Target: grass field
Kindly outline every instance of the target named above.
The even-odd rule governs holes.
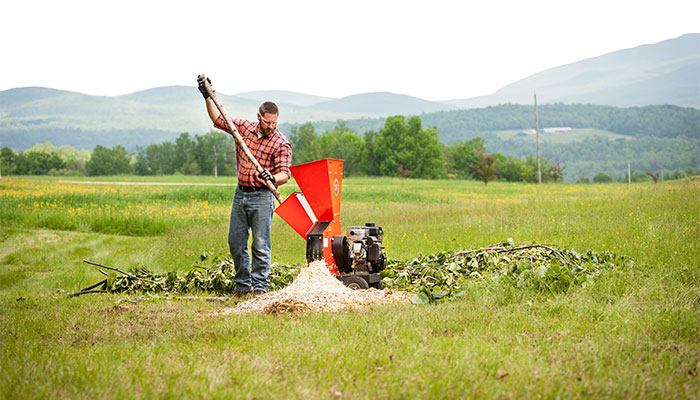
[[[66,183],[56,178],[2,177],[0,191],[0,398],[480,398],[484,397],[513,398],[700,398],[700,179],[655,184],[548,185],[358,178],[343,181],[342,226],[375,222],[384,228],[386,251],[390,258],[407,259],[444,250],[472,249],[507,240],[555,244],[578,250],[610,251],[634,258],[634,266],[609,271],[588,287],[574,287],[564,293],[553,294],[475,279],[464,297],[441,304],[377,306],[365,310],[302,316],[214,316],[216,311],[235,304],[157,300],[134,302],[122,295],[88,295],[69,299],[65,295],[102,279],[95,268],[82,263],[83,258],[126,269],[140,264],[158,272],[188,270],[202,252],[226,253],[227,222],[234,186],[117,185]],[[304,240],[277,217],[273,223],[273,263],[304,264]],[[150,182],[232,183],[231,178],[159,177]],[[297,189],[293,183],[283,186],[283,197]],[[116,183],[136,179],[132,177],[111,177]]]

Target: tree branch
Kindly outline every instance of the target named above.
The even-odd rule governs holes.
[[[118,272],[119,272],[129,277],[140,280],[152,283],[157,283],[155,281],[143,278],[137,276],[121,270],[117,268],[112,267],[101,264],[87,260],[84,259],[83,262],[104,268]]]
[[[95,284],[85,288],[81,289],[80,292],[86,291],[89,290],[94,289],[99,286],[105,284],[107,281],[107,279],[105,279]]]
[[[97,293],[106,293],[106,291],[104,290],[85,290],[81,291],[68,295],[69,298],[75,297],[86,294]]]

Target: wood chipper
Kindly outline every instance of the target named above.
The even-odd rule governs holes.
[[[275,212],[306,240],[306,256],[308,263],[323,260],[330,272],[347,286],[354,289],[382,288],[379,272],[386,267],[386,255],[382,247],[383,229],[372,223],[367,223],[363,226],[348,226],[345,235],[341,234],[340,211],[342,187],[343,160],[333,159],[323,159],[291,167],[291,173],[302,192],[294,192],[276,208]]]

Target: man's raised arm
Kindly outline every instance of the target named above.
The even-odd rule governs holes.
[[[208,114],[212,122],[215,123],[221,114],[213,101],[210,97],[205,87],[205,81],[203,77],[198,77],[198,88],[204,97]],[[205,79],[211,86],[211,80],[208,78]]]

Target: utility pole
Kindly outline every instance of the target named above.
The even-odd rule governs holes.
[[[539,138],[538,119],[538,115],[537,102],[536,93],[534,94],[535,116],[535,128],[536,132],[537,154],[537,160],[538,180],[538,184],[542,184],[541,167],[540,149]]]
[[[629,161],[628,164],[628,186],[631,185],[631,166]]]

